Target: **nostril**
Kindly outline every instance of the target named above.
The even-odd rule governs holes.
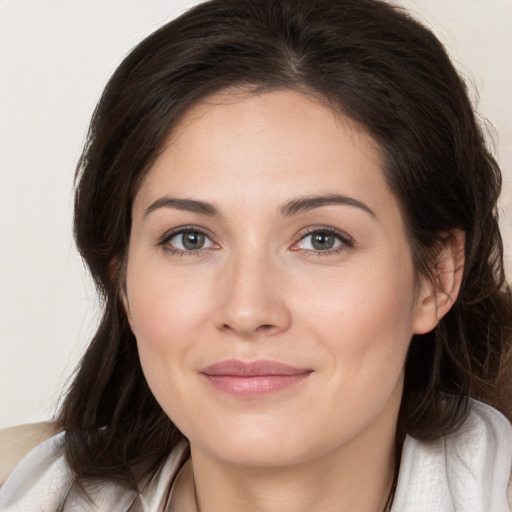
[[[264,332],[272,329],[274,326],[270,324],[265,324],[260,326],[255,330],[262,332],[260,331],[263,331]]]
[[[263,324],[253,329],[249,329],[244,335],[250,335],[268,333],[276,328],[276,326],[271,324]],[[235,331],[241,333],[245,330],[241,327],[237,328],[227,323],[224,323],[221,328],[222,330],[227,331]]]

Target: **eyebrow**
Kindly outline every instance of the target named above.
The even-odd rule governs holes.
[[[280,212],[282,216],[290,216],[307,211],[325,206],[334,205],[344,205],[359,208],[368,213],[375,218],[376,216],[375,212],[363,202],[347,196],[336,194],[327,194],[329,195],[311,196],[306,196],[291,200],[287,202],[281,207]]]
[[[212,204],[207,202],[190,199],[175,198],[173,197],[166,196],[161,198],[160,198],[150,205],[145,211],[144,216],[147,216],[154,211],[162,207],[187,211],[207,216],[220,216],[220,211]]]
[[[283,204],[280,209],[281,216],[292,216],[304,212],[325,206],[336,205],[350,206],[359,208],[368,213],[375,218],[376,216],[375,212],[363,202],[347,196],[336,194],[327,194],[329,195],[305,196],[293,199]],[[203,201],[165,196],[158,199],[149,206],[145,211],[144,216],[147,216],[154,211],[160,208],[168,208],[191,212],[211,217],[221,216],[219,209],[211,203]]]

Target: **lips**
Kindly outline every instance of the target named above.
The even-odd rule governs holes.
[[[297,368],[280,362],[264,360],[249,362],[234,360],[226,360],[211,365],[199,371],[209,382],[214,389],[239,397],[261,396],[292,387],[305,379],[312,373],[312,369]]]

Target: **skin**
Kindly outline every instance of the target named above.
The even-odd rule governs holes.
[[[155,398],[191,443],[191,461],[184,467],[173,492],[174,504],[181,510],[271,512],[383,510],[390,490],[394,468],[394,436],[402,392],[404,362],[412,334],[430,331],[451,304],[433,283],[416,277],[398,203],[386,184],[376,143],[357,125],[308,95],[291,91],[276,91],[260,94],[226,93],[213,96],[193,107],[174,130],[136,195],[126,271],[125,309],[137,341],[143,370]],[[308,377],[286,389],[256,397],[237,397],[218,390],[199,371],[206,366],[230,358],[244,361],[271,360],[309,370]],[[462,237],[450,237],[444,250],[442,284],[454,300],[458,287],[456,253]],[[284,206],[303,197],[334,195],[349,198],[348,204],[317,204],[297,212],[283,212]],[[208,234],[201,249],[186,250],[180,231],[184,227]],[[170,197],[210,203],[218,212],[190,211],[167,201]],[[332,250],[317,249],[308,231],[336,233]]]

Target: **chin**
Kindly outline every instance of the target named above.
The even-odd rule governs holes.
[[[312,454],[304,450],[305,446],[286,446],[274,439],[261,442],[257,440],[217,445],[209,454],[233,466],[269,468],[274,467],[274,468],[290,466],[294,466],[312,458]]]
[[[228,428],[225,423],[221,429],[212,429],[205,433],[196,433],[189,438],[191,445],[226,463],[239,466],[252,467],[280,467],[299,464],[315,457],[322,448],[326,451],[326,447],[317,445],[319,438],[325,442],[318,434],[308,433],[307,429],[297,428],[297,424],[285,424],[289,422],[277,422],[267,418],[264,420],[258,417],[258,420],[237,421]],[[311,440],[316,440],[315,444]]]

